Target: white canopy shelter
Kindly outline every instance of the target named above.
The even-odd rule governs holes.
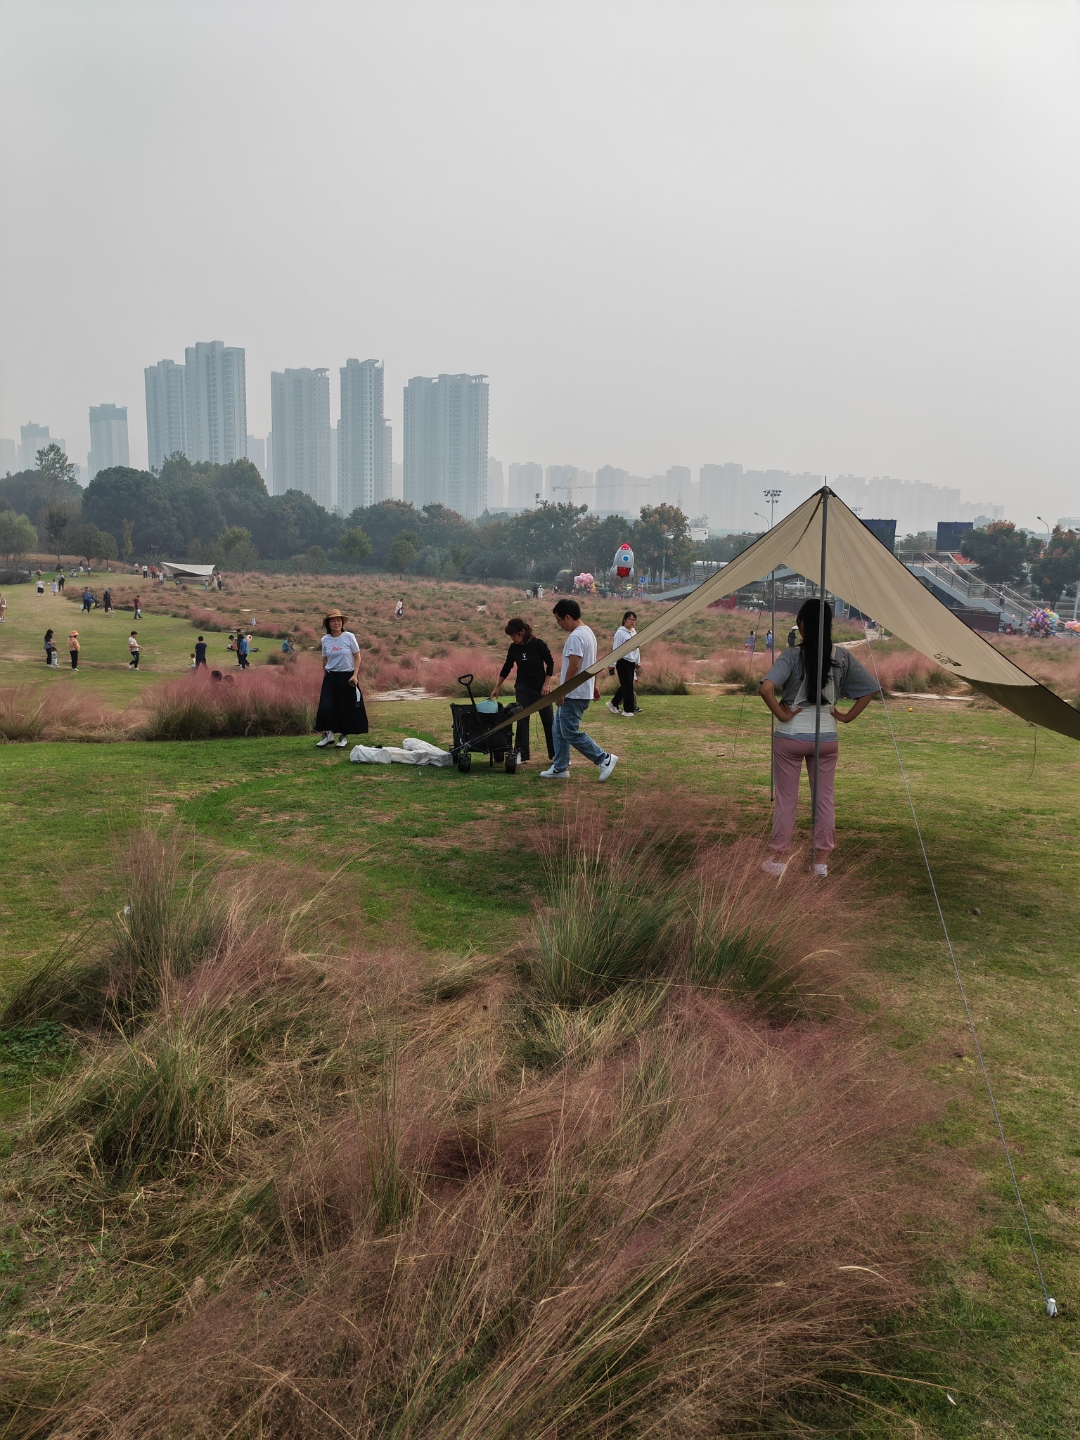
[[[202,565],[185,562],[167,562],[161,561],[158,566],[169,576],[173,578],[195,579],[204,580],[212,577],[216,569],[215,565]]]

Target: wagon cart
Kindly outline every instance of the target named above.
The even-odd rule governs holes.
[[[496,701],[486,699],[476,700],[472,691],[473,674],[458,677],[458,683],[466,687],[469,697],[469,704],[451,704],[453,739],[451,750],[459,771],[464,774],[470,772],[473,754],[488,754],[490,766],[502,762],[507,774],[515,774],[519,758],[513,747],[512,727],[508,725],[492,734],[486,734],[500,721],[520,708],[514,704],[503,705]]]

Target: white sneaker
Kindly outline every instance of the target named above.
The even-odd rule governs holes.
[[[569,768],[562,770],[557,770],[553,765],[546,770],[540,772],[540,778],[549,778],[565,780],[569,778]]]
[[[609,700],[606,704],[606,709],[611,713],[615,715],[623,713]]]
[[[599,767],[599,779],[602,783],[609,778],[618,762],[619,756],[609,753],[604,760],[601,761]]]
[[[334,742],[334,732],[330,731],[326,731],[321,739],[315,743],[318,748],[324,748]]]
[[[616,712],[621,714],[623,718],[635,718],[639,712],[635,711],[631,712],[624,712]]]
[[[782,876],[786,872],[787,862],[780,862],[770,858],[763,861],[761,868],[764,873],[778,877]]]
[[[811,867],[811,875],[818,878],[826,878],[828,874],[827,864],[815,863]]]
[[[347,736],[341,735],[336,744],[335,748],[347,748],[349,743]]]

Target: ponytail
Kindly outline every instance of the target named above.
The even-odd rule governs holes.
[[[797,622],[802,631],[802,661],[807,690],[807,703],[816,705],[819,697],[822,705],[828,705],[824,691],[830,680],[832,661],[831,608],[827,602],[823,608],[820,599],[812,599],[805,602],[798,612]],[[824,625],[820,681],[816,695],[811,678],[816,668],[819,643],[819,621],[823,609]]]

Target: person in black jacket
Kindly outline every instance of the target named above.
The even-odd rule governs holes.
[[[553,675],[554,659],[546,643],[534,635],[528,623],[519,618],[511,618],[503,629],[511,641],[499,678],[490,695],[491,700],[498,697],[502,684],[516,664],[515,699],[520,706],[527,706],[542,697],[546,680]],[[518,722],[516,729],[516,748],[521,762],[529,761],[530,755],[529,717]],[[540,709],[538,713],[543,726],[549,760],[554,759],[553,722],[553,708],[550,704]]]

